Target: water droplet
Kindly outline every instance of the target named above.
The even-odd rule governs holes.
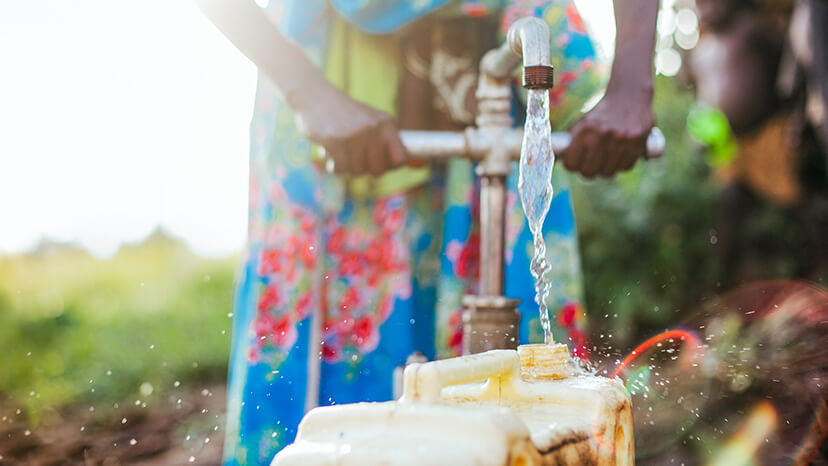
[[[31,431],[28,429],[26,429],[24,433],[25,436],[27,436],[31,435]]]
[[[123,418],[122,418],[121,422],[122,424],[126,424],[127,422],[127,418],[125,417]]]
[[[129,444],[133,446],[137,444],[138,443],[136,439],[134,438],[132,438],[129,442]]]
[[[175,381],[173,385],[173,386],[177,388],[178,387],[180,386],[180,381]]]
[[[140,393],[144,396],[149,396],[153,393],[154,389],[154,388],[149,382],[146,382],[142,383],[139,389]]]
[[[206,444],[210,442],[210,438],[208,437],[207,436],[204,440],[205,445]]]
[[[191,463],[195,462],[195,458],[194,456],[190,456],[188,459],[189,462]]]

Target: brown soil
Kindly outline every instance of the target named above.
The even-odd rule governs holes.
[[[142,403],[108,407],[104,416],[100,407],[90,412],[90,406],[68,408],[52,414],[35,428],[24,411],[13,403],[0,400],[0,465],[157,465],[220,464],[224,422],[225,387],[214,384],[196,389],[178,391],[148,405]]]

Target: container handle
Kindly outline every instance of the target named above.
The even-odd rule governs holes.
[[[493,350],[486,352],[462,357],[406,366],[404,373],[404,387],[401,402],[439,402],[441,390],[445,387],[476,382],[488,379],[493,383],[495,379],[509,378],[520,375],[520,362],[517,352],[513,350]]]

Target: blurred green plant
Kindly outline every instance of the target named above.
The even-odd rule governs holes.
[[[102,412],[116,403],[150,402],[172,388],[177,381],[181,383],[224,380],[230,341],[230,317],[233,274],[236,259],[210,260],[196,257],[184,245],[157,232],[140,245],[124,247],[111,259],[97,260],[80,250],[63,246],[41,248],[38,253],[0,258],[0,393],[23,405],[36,421],[51,409],[69,404],[86,403]]]
[[[728,120],[722,111],[697,102],[689,111],[687,119],[687,129],[689,134],[695,141],[708,147],[708,153],[707,160],[709,164],[716,167],[725,165],[731,162],[737,157],[738,145],[732,131]]]
[[[574,195],[586,289],[586,299],[591,325],[596,334],[610,332],[614,347],[625,346],[641,334],[677,322],[681,316],[681,310],[700,302],[704,294],[715,290],[714,261],[710,260],[716,232],[712,230],[712,215],[716,192],[703,156],[699,154],[686,133],[686,118],[695,98],[677,80],[660,77],[656,81],[654,104],[657,124],[666,136],[667,147],[661,159],[638,163],[634,169],[613,179],[575,183]]]

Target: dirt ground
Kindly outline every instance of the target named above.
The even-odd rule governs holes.
[[[225,387],[216,383],[207,386],[177,391],[149,405],[138,400],[127,406],[113,405],[103,417],[100,413],[103,409],[87,406],[77,407],[50,414],[36,429],[23,410],[7,400],[0,400],[0,465],[184,465],[191,464],[220,465],[224,428]]]

